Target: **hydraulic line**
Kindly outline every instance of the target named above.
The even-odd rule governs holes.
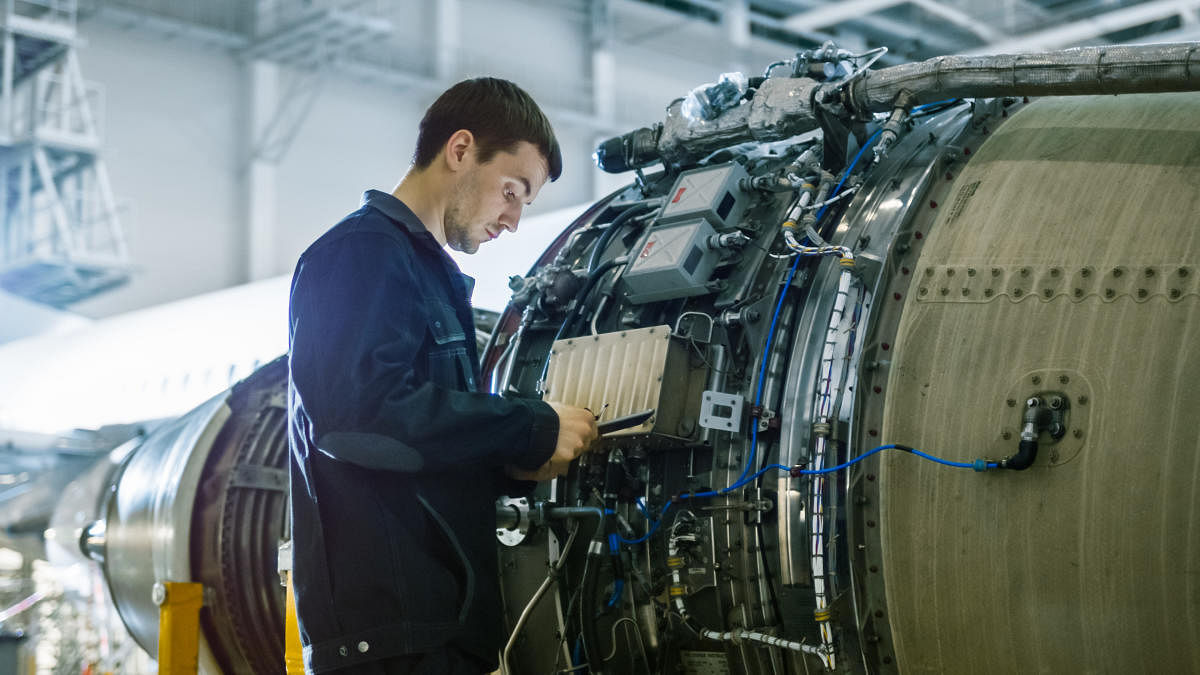
[[[522,611],[502,654],[502,662],[505,674],[513,672],[509,663],[510,653],[529,616],[549,588],[555,583],[578,533],[579,525],[576,525],[571,531],[567,540],[560,552],[557,559],[550,568],[545,579]]]
[[[637,216],[652,210],[655,205],[651,203],[641,202],[628,207],[616,216],[599,238],[592,251],[590,256],[587,270],[589,275],[594,273],[610,243],[627,222]]]

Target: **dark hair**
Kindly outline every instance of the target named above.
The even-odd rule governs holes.
[[[472,132],[478,148],[478,161],[488,163],[498,151],[513,151],[522,140],[535,146],[547,161],[550,181],[554,181],[561,175],[562,165],[561,151],[548,119],[529,95],[512,82],[498,78],[484,77],[459,82],[441,94],[426,112],[420,123],[417,143],[413,161],[417,168],[427,168],[451,136],[461,128]]]

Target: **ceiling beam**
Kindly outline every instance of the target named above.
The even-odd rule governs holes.
[[[1185,21],[1190,13],[1200,6],[1200,0],[1156,0],[1107,12],[1044,30],[989,44],[977,49],[967,50],[965,54],[1001,54],[1029,52],[1063,48],[1096,39],[1100,36],[1156,21],[1182,15]]]
[[[829,2],[795,14],[783,19],[783,25],[792,30],[811,30],[831,26],[851,20],[859,19],[866,15],[905,3],[908,0],[846,0],[841,2]]]

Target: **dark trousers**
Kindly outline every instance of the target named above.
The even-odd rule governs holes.
[[[339,675],[482,675],[492,671],[487,665],[480,662],[474,657],[451,647],[444,647],[434,652],[404,655],[389,658],[329,672]]]

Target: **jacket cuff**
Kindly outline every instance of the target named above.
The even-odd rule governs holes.
[[[558,416],[550,405],[542,401],[526,399],[511,399],[516,403],[523,405],[532,413],[533,418],[526,447],[515,451],[510,462],[518,468],[531,471],[539,468],[547,462],[554,453],[557,443],[559,427]]]

